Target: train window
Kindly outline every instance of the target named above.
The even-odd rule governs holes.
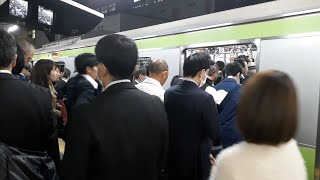
[[[227,63],[233,62],[234,58],[239,57],[237,56],[243,55],[248,56],[249,61],[255,62],[255,60],[257,57],[257,46],[253,43],[249,43],[245,44],[229,45],[223,46],[203,47],[196,48],[186,49],[185,54],[186,52],[185,57],[188,57],[193,54],[199,52],[208,53],[215,62],[220,61]]]

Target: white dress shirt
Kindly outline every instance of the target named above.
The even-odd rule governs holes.
[[[90,84],[93,84],[91,85],[95,88],[93,89],[98,89],[98,83],[90,76],[86,74],[81,74],[84,78],[90,82]]]
[[[10,71],[6,70],[0,70],[0,73],[12,74]]]
[[[156,80],[152,78],[148,77],[141,83],[136,85],[136,87],[140,90],[149,94],[152,95],[156,96],[160,98],[163,103],[164,99],[164,95],[165,91],[159,81]]]

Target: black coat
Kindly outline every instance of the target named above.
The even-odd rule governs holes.
[[[186,80],[174,86],[166,91],[164,100],[169,122],[169,145],[168,166],[169,180],[176,180],[180,179],[187,180],[207,180],[209,175],[210,167],[209,155],[211,152],[212,143],[210,142],[217,139],[219,134],[219,122],[217,108],[212,96],[198,87],[195,83]]]
[[[92,103],[80,106],[74,113],[74,117],[67,126],[68,131],[66,143],[66,149],[63,162],[63,174],[64,180],[86,180],[124,180],[128,179],[137,180],[157,180],[165,163],[167,149],[168,135],[168,125],[167,118],[163,104],[158,97],[152,96],[140,91],[130,82],[123,82],[109,87],[92,102]]]
[[[66,94],[67,88],[67,84],[64,80],[60,79],[60,80],[56,82],[55,87],[56,90],[58,94],[57,95],[57,99],[63,99]]]
[[[54,130],[54,124],[52,116],[52,104],[51,95],[48,89],[20,80],[10,74],[0,73],[0,116],[1,114],[0,123],[0,142],[16,147],[34,151],[47,151],[53,158],[57,158],[56,155],[59,154],[57,144],[56,145],[57,139],[49,139]],[[55,159],[56,163],[60,159]]]
[[[95,97],[100,94],[101,90],[101,88],[95,89],[89,81],[81,75],[79,74],[73,78],[70,79],[67,84],[67,92],[66,90],[67,100],[66,107],[68,114],[69,119],[71,119],[73,109],[79,106],[79,105],[86,104],[92,102]]]

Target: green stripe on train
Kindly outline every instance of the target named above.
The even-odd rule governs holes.
[[[303,157],[305,161],[308,173],[308,179],[310,180],[314,180],[314,171],[315,157],[315,153],[316,155],[315,149],[308,148],[304,147],[300,147],[300,150]]]
[[[320,14],[313,14],[311,15],[297,16],[297,17],[273,20],[246,24],[212,29],[193,32],[185,33],[181,34],[158,37],[146,39],[136,41],[139,49],[164,48],[187,45],[202,43],[217,42],[219,41],[236,40],[258,38],[266,37],[279,36],[312,32],[320,32]],[[82,52],[93,52],[93,47],[89,47],[72,50],[68,50],[60,52],[62,56],[75,56]],[[50,57],[52,53],[43,54],[38,55],[33,59],[40,59],[44,57]]]
[[[280,36],[292,34],[296,34],[310,32],[320,32],[320,14],[315,14],[313,15],[309,15],[290,18],[267,21],[227,27],[206,30],[181,34],[155,38],[146,39],[146,40],[137,41],[138,46],[140,49],[153,48],[161,48],[202,43],[214,42],[231,40],[235,40],[256,38],[263,37]]]

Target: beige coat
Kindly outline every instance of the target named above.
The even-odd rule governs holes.
[[[49,88],[51,93],[52,99],[52,106],[54,117],[57,118],[59,117],[61,113],[60,112],[58,109],[58,105],[59,106],[57,102],[57,92],[54,87],[53,84],[49,84]]]

